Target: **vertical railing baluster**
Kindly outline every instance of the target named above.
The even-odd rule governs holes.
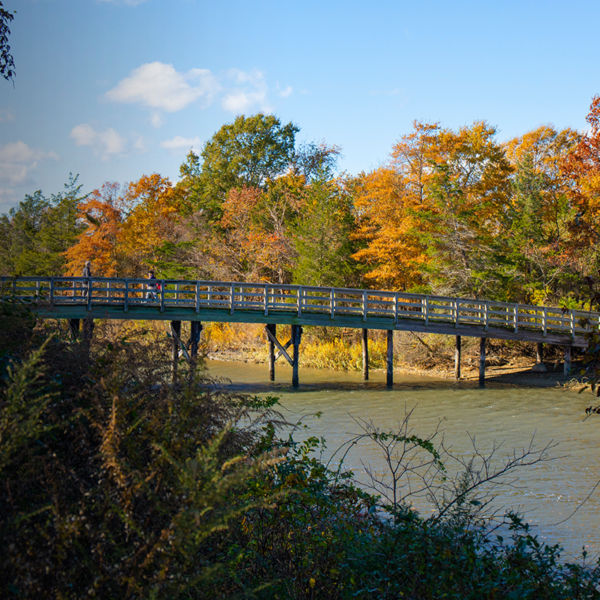
[[[124,281],[125,288],[124,286],[124,312],[128,312],[129,296],[129,282],[126,278]]]
[[[195,307],[196,313],[198,313],[200,309],[200,282],[196,280],[195,293]]]
[[[92,304],[93,282],[92,278],[88,278],[87,283],[87,311],[91,311]]]
[[[573,339],[575,336],[575,327],[574,312],[571,308],[570,313],[570,332]]]
[[[165,308],[165,289],[166,285],[165,284],[165,280],[161,280],[161,293],[160,308],[160,312],[164,312]]]
[[[394,319],[396,325],[398,323],[399,313],[399,296],[398,292],[396,292],[394,298]]]
[[[425,296],[424,301],[425,299],[425,325],[428,326],[429,322],[429,296]]]
[[[485,320],[484,325],[484,329],[487,331],[489,327],[489,303],[485,301],[484,308],[485,312],[484,316]]]
[[[231,284],[230,289],[230,314],[233,314],[234,312],[235,291],[233,283]]]
[[[54,303],[54,278],[50,278],[50,292],[49,290],[50,296],[50,305],[53,305]]]
[[[543,309],[543,336],[545,337],[547,334],[547,309],[545,306]]]
[[[302,296],[303,288],[299,286],[297,289],[297,312],[298,316],[301,316],[302,312]]]
[[[334,288],[331,288],[330,293],[330,318],[334,320],[335,312],[335,292]]]
[[[456,328],[459,324],[459,319],[460,301],[458,300],[456,300],[454,304],[455,315],[455,326]]]
[[[267,285],[265,283],[264,290],[264,315],[266,316],[268,315],[269,301],[269,289]]]
[[[518,331],[519,319],[519,308],[518,304],[514,304],[514,331],[516,332]]]
[[[363,313],[362,320],[365,321],[367,320],[368,309],[367,296],[367,292],[363,290],[362,301],[362,305]]]

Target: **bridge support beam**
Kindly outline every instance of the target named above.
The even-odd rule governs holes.
[[[387,330],[387,345],[386,368],[387,371],[386,376],[386,384],[389,388],[393,387],[393,334],[394,334],[393,330]]]
[[[362,329],[362,352],[363,374],[363,380],[368,382],[369,376],[369,361],[368,338],[368,329]]]
[[[291,338],[293,347],[292,366],[292,387],[297,388],[299,384],[298,368],[299,366],[299,348],[301,340],[302,331],[302,327],[298,325],[291,325]]]
[[[479,372],[479,387],[485,387],[485,376],[486,354],[486,337],[482,337],[480,340],[480,349]]]
[[[564,376],[567,377],[570,375],[571,371],[571,367],[572,351],[571,346],[565,346],[564,349]]]
[[[270,381],[275,381],[275,363],[276,359],[275,352],[276,328],[277,330],[276,324],[267,324],[265,328],[267,335],[269,350],[269,377]]]
[[[172,379],[173,383],[176,383],[177,379],[179,353],[180,347],[181,321],[171,321],[170,326],[171,326],[172,344]]]
[[[461,379],[461,336],[457,335],[455,339],[455,380],[458,381]]]

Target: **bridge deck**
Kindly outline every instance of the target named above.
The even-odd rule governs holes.
[[[600,326],[600,313],[463,298],[456,298],[385,291],[253,283],[174,280],[157,280],[153,290],[146,279],[50,277],[0,277],[0,297],[24,302],[42,318],[83,318],[208,321],[287,324],[415,331],[456,335],[508,339],[578,346],[586,346],[585,333]]]

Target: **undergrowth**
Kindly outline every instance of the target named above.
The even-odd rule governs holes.
[[[155,343],[140,342],[134,334],[97,337],[88,356],[83,345],[68,339],[64,330],[34,329],[25,323],[23,345],[0,348],[5,361],[0,382],[0,591],[2,598],[328,598],[599,598],[600,573],[596,565],[561,563],[559,547],[542,545],[517,516],[510,516],[511,538],[490,537],[476,519],[456,518],[457,513],[426,519],[400,502],[391,505],[355,486],[351,474],[329,470],[314,454],[319,441],[311,438],[300,444],[289,437],[277,411],[277,400],[218,393],[195,373],[182,371],[178,386],[169,384],[168,344],[157,337]],[[416,437],[396,436],[395,442],[412,443],[438,460],[434,446]],[[378,433],[375,439],[388,443],[390,434]],[[470,504],[461,497],[462,510]]]

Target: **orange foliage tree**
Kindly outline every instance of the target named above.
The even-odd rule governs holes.
[[[121,201],[127,216],[120,229],[118,237],[118,247],[123,259],[125,273],[130,276],[143,276],[148,267],[159,260],[161,246],[175,237],[175,230],[179,219],[178,212],[180,201],[168,178],[164,178],[157,174],[142,176],[138,181],[130,183]]]
[[[122,219],[122,214],[118,204],[118,196],[119,186],[115,183],[105,183],[101,189],[96,189],[78,205],[79,217],[86,227],[79,236],[75,244],[66,250],[66,274],[74,276],[80,276],[85,262],[88,260],[92,261],[92,275],[111,277],[117,275],[118,269],[117,240]]]
[[[597,245],[600,240],[600,189],[600,95],[593,98],[586,120],[590,125],[590,131],[581,137],[577,144],[563,163],[563,172],[572,179],[574,186],[572,198],[578,214],[575,224],[575,233],[579,246]]]
[[[378,169],[368,174],[361,174],[353,183],[357,226],[355,236],[365,244],[352,256],[366,267],[365,279],[376,287],[405,290],[413,288],[422,283],[421,267],[427,260],[423,247],[414,232],[416,225],[416,216],[413,208],[416,199],[409,181],[394,169],[389,167]]]

